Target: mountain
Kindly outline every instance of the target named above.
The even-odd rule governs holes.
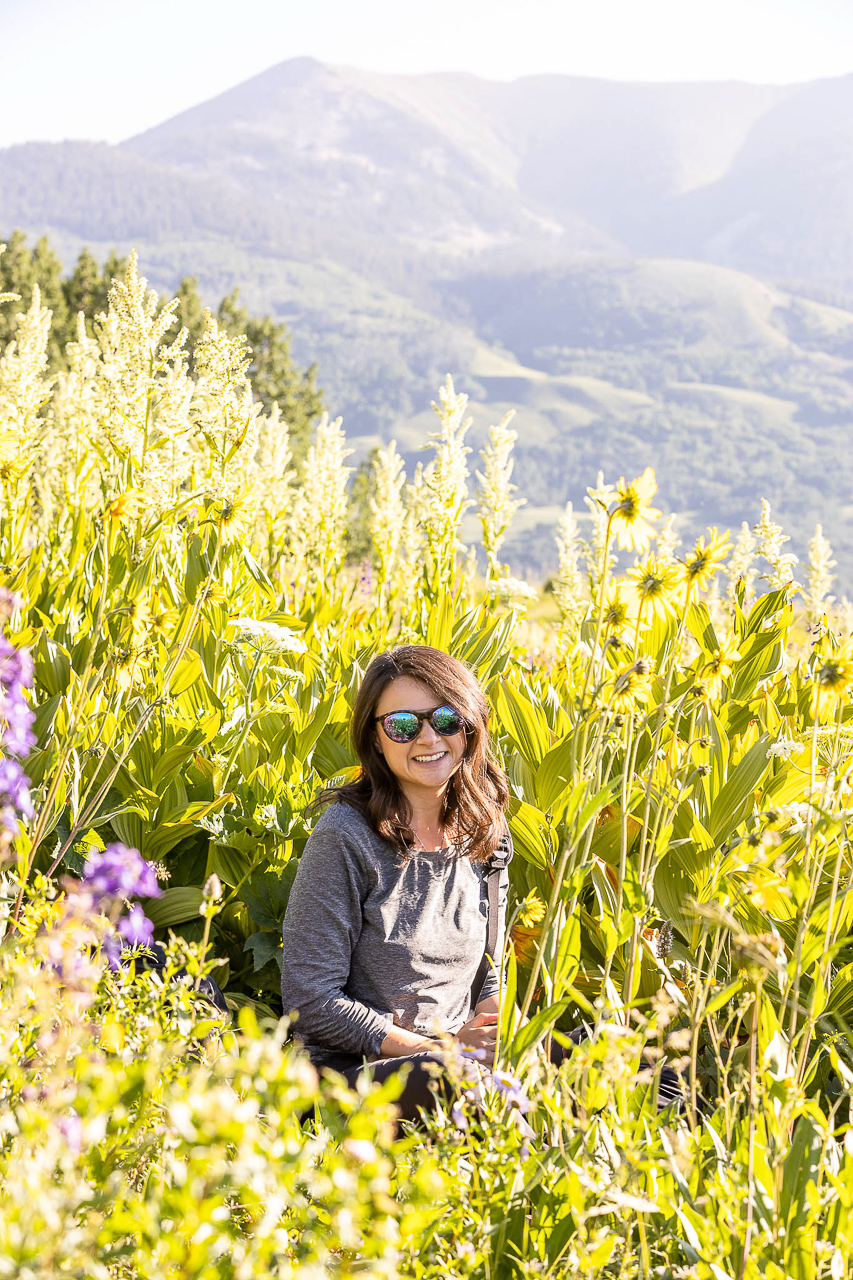
[[[759,496],[767,496],[802,552],[816,520],[821,519],[853,588],[853,461],[847,448],[853,411],[853,75],[806,85],[621,84],[574,77],[538,76],[501,84],[462,74],[388,76],[301,59],[289,61],[116,147],[93,143],[29,144],[0,151],[0,228],[49,233],[67,260],[87,241],[96,252],[136,245],[154,286],[166,291],[192,273],[210,301],[239,284],[246,303],[290,322],[297,359],[319,361],[322,382],[361,451],[394,434],[413,463],[433,419],[428,403],[448,369],[472,398],[475,445],[498,414],[518,409],[517,482],[528,500],[512,552],[517,567],[545,571],[553,559],[552,521],[567,498],[577,503],[601,466],[611,479],[651,464],[658,467],[664,504],[683,513],[684,534],[706,521],[727,525],[756,515]]]

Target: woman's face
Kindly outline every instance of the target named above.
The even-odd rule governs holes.
[[[406,795],[426,794],[442,794],[462,760],[467,742],[465,730],[450,736],[439,735],[428,721],[424,719],[415,740],[400,744],[389,739],[380,723],[376,722],[376,740],[378,749]],[[400,677],[387,685],[376,705],[374,715],[382,716],[395,711],[429,712],[441,705],[447,705],[424,684],[409,677]]]

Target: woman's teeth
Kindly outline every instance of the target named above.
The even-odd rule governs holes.
[[[417,756],[413,758],[417,762],[432,762],[441,759],[447,754],[444,750],[440,752],[428,755]]]

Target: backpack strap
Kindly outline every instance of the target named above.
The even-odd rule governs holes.
[[[512,856],[511,840],[508,831],[493,854],[484,873],[488,892],[487,936],[485,949],[472,985],[470,1007],[474,1011],[497,951],[500,905],[499,901],[500,881],[500,874],[508,864]]]

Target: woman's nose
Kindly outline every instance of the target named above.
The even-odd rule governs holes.
[[[423,745],[432,746],[440,740],[440,737],[428,720],[424,720],[421,725],[420,730],[416,741]]]

